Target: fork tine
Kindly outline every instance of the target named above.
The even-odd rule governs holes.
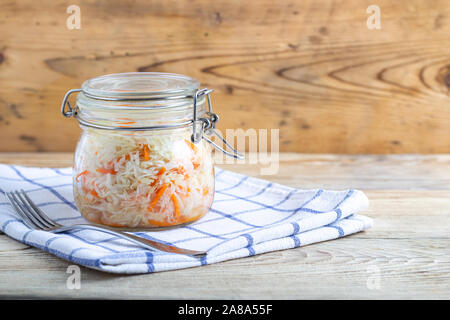
[[[30,207],[31,207],[34,211],[42,220],[46,222],[49,227],[55,227],[62,226],[50,218],[40,209],[34,203],[25,192],[23,189],[20,189],[20,194],[25,198],[24,202]]]
[[[46,227],[40,220],[40,219],[35,216],[27,207],[23,202],[21,197],[17,194],[17,191],[13,191],[9,193],[14,200],[16,205],[20,208],[22,213],[39,229],[42,229]]]
[[[44,227],[44,230],[56,233],[68,231],[74,229],[91,229],[112,234],[120,238],[125,239],[139,245],[151,250],[157,249],[163,251],[189,255],[194,256],[205,256],[206,252],[180,248],[155,241],[109,228],[104,226],[100,227],[93,225],[83,224],[69,226],[52,228],[50,230]],[[43,229],[41,220],[39,220],[33,213],[37,215],[37,213],[30,209],[32,202],[22,189],[20,194],[18,191],[12,192],[5,192],[6,197],[13,207],[17,214],[21,216],[24,223],[26,225],[32,229],[39,230]],[[23,199],[28,197],[27,201]]]
[[[18,213],[19,214],[23,221],[29,228],[36,229],[40,229],[40,227],[36,224],[29,218],[27,214],[25,214],[23,210],[17,203],[12,193],[7,192],[5,193],[8,199],[8,200],[13,207],[17,214]]]
[[[24,212],[31,220],[32,218],[34,223],[35,221],[35,224],[39,225],[41,229],[44,229],[49,227],[49,226],[40,216],[36,214],[32,208],[28,205],[18,191],[14,191],[13,194],[15,196],[18,203],[20,205]]]

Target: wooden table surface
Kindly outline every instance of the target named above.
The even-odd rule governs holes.
[[[279,174],[263,178],[299,188],[359,188],[366,192],[370,200],[370,208],[363,213],[374,219],[374,227],[367,231],[337,240],[189,269],[141,275],[114,275],[81,267],[81,288],[71,290],[66,287],[68,262],[37,249],[27,246],[9,238],[5,235],[0,235],[0,298],[75,298],[174,299],[402,299],[450,299],[450,155],[394,155],[386,156],[324,155],[303,155],[290,153],[280,155]],[[71,165],[72,153],[0,153],[0,163],[7,163],[34,166],[62,167]],[[259,177],[259,165],[222,165],[221,167]]]

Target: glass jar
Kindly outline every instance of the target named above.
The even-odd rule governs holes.
[[[199,219],[209,211],[214,198],[214,168],[211,150],[211,145],[236,158],[242,157],[234,150],[226,152],[206,136],[213,134],[218,117],[212,112],[209,95],[212,90],[199,88],[199,81],[186,76],[164,73],[122,73],[102,76],[85,81],[81,88],[67,91],[60,111],[67,117],[75,116],[83,130],[75,152],[73,176],[73,190],[77,208],[88,221],[113,227],[142,229],[179,226]],[[73,92],[79,92],[75,108],[71,107],[68,98]]]

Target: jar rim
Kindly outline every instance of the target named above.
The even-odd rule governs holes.
[[[184,75],[172,73],[150,72],[129,72],[127,73],[117,73],[104,75],[86,80],[82,85],[81,92],[90,98],[102,100],[109,100],[113,101],[120,100],[162,100],[166,98],[171,99],[181,99],[191,97],[198,89],[200,84],[197,80],[191,77]]]
[[[76,117],[81,125],[98,129],[121,130],[144,130],[175,128],[192,125],[195,130],[198,119],[206,114],[205,102],[208,98],[208,110],[212,111],[208,94],[213,91],[206,88],[198,90],[200,84],[196,79],[183,75],[170,73],[148,72],[130,72],[104,75],[84,81],[81,89],[73,89],[66,93],[62,106],[62,113],[66,116],[72,115]],[[69,113],[64,111],[66,101],[71,92],[78,92],[76,108],[72,110],[69,104]],[[129,111],[133,111],[132,120]],[[124,124],[123,119],[127,119]]]

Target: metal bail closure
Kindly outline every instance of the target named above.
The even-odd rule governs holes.
[[[209,94],[214,90],[210,89],[204,88],[205,89],[197,90],[193,97],[193,132],[191,138],[192,142],[197,143],[201,141],[204,124],[201,123],[205,122],[203,119],[198,119],[197,114],[197,103],[200,98],[205,95],[206,95],[208,103],[208,111],[211,112],[212,110],[210,98]],[[200,127],[199,124],[201,124],[202,125]]]
[[[228,156],[238,159],[244,159],[244,156],[236,150],[215,130],[219,118],[217,114],[213,113],[210,94],[214,90],[205,88],[203,89],[197,90],[193,98],[193,119],[182,124],[170,125],[163,125],[144,127],[135,127],[131,128],[113,127],[102,126],[97,124],[90,123],[80,118],[80,116],[76,114],[77,107],[73,108],[68,100],[71,94],[77,92],[81,92],[83,89],[72,89],[66,92],[61,105],[61,112],[64,117],[70,117],[74,116],[78,120],[80,124],[98,129],[113,130],[139,130],[168,129],[188,125],[192,122],[192,132],[191,139],[193,143],[198,143],[203,139]],[[205,113],[206,117],[198,118],[197,113],[197,102],[201,97],[206,95],[209,110]],[[205,136],[214,134],[224,143],[225,147],[224,149]],[[130,99],[122,99],[126,101]],[[228,152],[226,149],[232,150]]]
[[[71,107],[70,103],[68,100],[69,97],[72,93],[76,92],[80,92],[83,90],[81,89],[70,89],[65,95],[62,102],[61,107],[61,111],[62,115],[66,117],[70,117],[74,115],[75,109]],[[68,110],[69,111],[65,111],[65,108],[67,104]]]
[[[194,96],[193,133],[191,137],[192,142],[197,143],[202,139],[203,139],[209,143],[214,147],[228,156],[232,157],[236,159],[244,159],[244,156],[231,146],[215,129],[219,118],[217,114],[213,113],[210,95],[210,93],[214,90],[205,88],[204,89],[198,90]],[[206,117],[197,119],[197,102],[199,98],[205,94],[207,99],[208,105],[208,110],[206,113]],[[230,152],[223,148],[218,145],[204,135],[203,133],[210,135],[214,134],[224,143],[225,147],[231,150]]]
[[[227,147],[232,151],[230,152],[223,148],[218,145],[208,138],[204,136],[202,136],[203,139],[209,143],[214,147],[225,154],[226,155],[232,157],[236,159],[240,159],[240,160],[244,159],[244,156],[230,145],[216,130],[212,129],[212,133],[216,135],[224,144]]]

